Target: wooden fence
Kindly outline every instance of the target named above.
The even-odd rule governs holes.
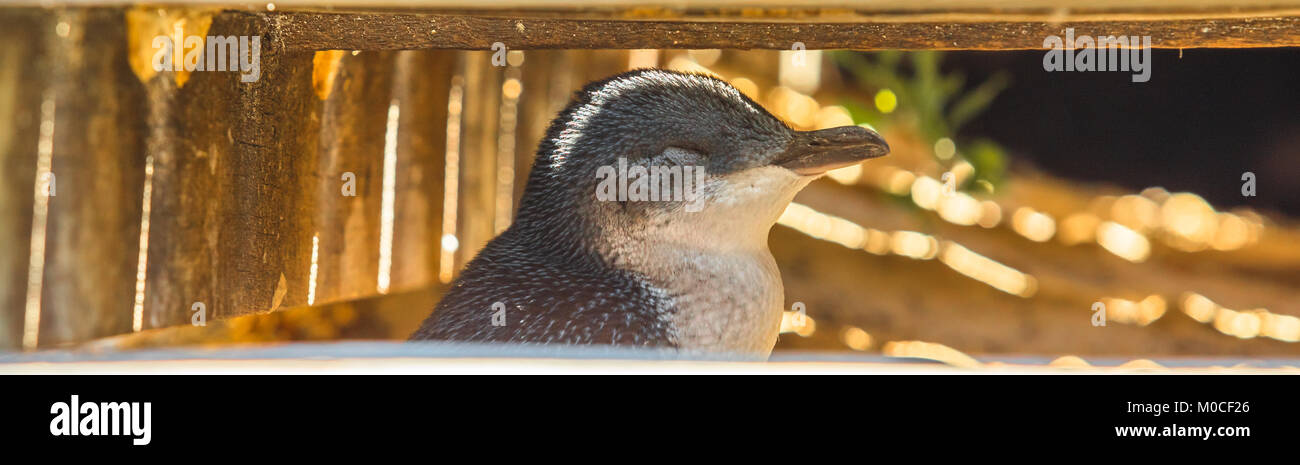
[[[789,48],[922,49],[1039,49],[1043,37],[1074,26],[1080,35],[1129,31],[1153,35],[1157,48],[1300,46],[1300,1],[1234,3],[1231,8],[1190,0],[1127,6],[1127,2],[1080,2],[1073,10],[1034,0],[1013,9],[996,0],[942,2],[931,10],[901,2],[793,2],[791,7],[741,7],[739,2],[700,2],[669,9],[616,0],[573,5],[523,1],[486,10],[471,3],[428,1],[402,8],[367,0],[314,9],[293,2],[242,9],[201,2],[166,8],[72,1],[56,7],[0,7],[0,252],[0,348],[55,346],[144,329],[187,324],[197,311],[218,318],[354,299],[447,282],[453,272],[507,224],[544,126],[579,84],[626,69],[628,52],[613,49],[672,48]],[[260,74],[254,82],[242,82],[240,72],[156,72],[154,37],[178,35],[260,38]],[[496,42],[515,52],[502,64]]]

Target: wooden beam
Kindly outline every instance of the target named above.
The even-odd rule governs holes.
[[[878,12],[979,11],[1021,12],[1026,11],[1114,12],[1241,11],[1300,6],[1299,0],[933,0],[922,2],[911,0],[676,0],[669,2],[650,0],[504,0],[488,2],[469,0],[280,0],[273,3],[278,10],[298,8],[342,10],[347,9],[382,9],[508,11],[513,10],[574,12],[593,11],[628,11],[643,15],[656,13],[719,10],[764,10],[780,12],[787,15],[809,10],[854,10]],[[133,0],[11,0],[12,4],[22,6],[67,7],[122,6],[139,4]],[[213,6],[262,10],[267,8],[264,3],[239,3],[226,0],[169,0],[167,5],[192,7]]]
[[[274,26],[272,34],[288,50],[357,49],[374,50],[441,48],[487,50],[497,41],[512,49],[619,49],[670,48],[791,49],[796,42],[808,49],[899,49],[988,50],[1042,49],[1045,36],[1064,36],[1067,28],[1074,28],[1076,36],[1150,35],[1153,48],[1229,47],[1234,48],[1300,46],[1300,10],[1264,12],[1258,15],[1184,17],[1155,15],[1148,17],[1114,15],[1083,17],[1036,15],[889,14],[824,18],[780,18],[731,16],[706,16],[663,19],[630,19],[623,17],[563,17],[522,12],[495,15],[386,12],[345,13],[300,11],[263,13]]]

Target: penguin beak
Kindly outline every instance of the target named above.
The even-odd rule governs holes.
[[[813,131],[796,131],[793,139],[774,164],[784,167],[800,175],[809,176],[819,175],[831,170],[856,164],[868,159],[884,156],[889,153],[890,148],[886,141],[874,131],[858,126],[844,126]]]

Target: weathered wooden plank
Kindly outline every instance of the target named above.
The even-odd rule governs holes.
[[[487,50],[498,41],[513,49],[612,49],[679,48],[790,49],[797,41],[809,49],[908,49],[979,50],[1041,49],[1047,35],[1064,36],[1066,28],[1075,28],[1075,35],[1151,35],[1153,48],[1300,46],[1300,11],[1267,11],[1257,16],[1197,17],[1155,16],[1143,19],[1124,15],[1082,19],[1044,14],[1017,17],[942,15],[877,15],[822,19],[770,19],[760,15],[709,16],[668,19],[578,18],[522,13],[501,16],[379,12],[345,13],[300,11],[265,13],[286,49],[311,50],[336,48],[376,50],[441,48]]]
[[[585,0],[567,1],[545,0],[510,0],[487,2],[468,0],[282,0],[275,3],[277,10],[294,8],[335,9],[444,9],[486,11],[528,10],[533,11],[625,11],[639,15],[676,13],[705,10],[740,10],[751,11],[774,10],[782,15],[792,15],[804,11],[830,10],[835,11],[853,10],[885,12],[968,11],[1044,11],[1067,10],[1074,12],[1121,12],[1236,11],[1300,6],[1297,0],[1165,0],[932,0],[924,2],[900,0],[680,0],[673,2],[646,0]],[[131,0],[13,0],[13,4],[24,5],[62,6],[131,5],[138,3]],[[171,0],[168,5],[204,6],[212,5],[262,9],[264,4],[239,4],[224,0]]]
[[[37,40],[47,40],[50,61],[46,71],[42,113],[52,124],[50,163],[55,185],[48,202],[45,221],[38,340],[41,347],[131,331],[145,144],[144,90],[126,65],[126,31],[119,11],[103,9],[59,11]]]
[[[315,302],[327,302],[375,294],[378,280],[385,146],[385,136],[396,54],[392,52],[366,52],[355,55],[343,53],[334,72],[333,87],[322,103],[319,139],[315,222],[319,237],[319,273],[317,277]],[[317,66],[315,73],[330,72]]]
[[[592,10],[631,10],[657,6],[657,11],[679,11],[709,9],[782,9],[789,10],[812,9],[857,9],[871,11],[993,10],[1024,11],[1067,9],[1074,11],[1168,11],[1225,9],[1230,6],[1243,10],[1300,6],[1300,0],[1236,0],[1229,2],[1221,0],[933,0],[925,2],[898,0],[689,0],[674,2],[670,5],[650,0],[581,0],[567,1],[545,0],[504,0],[487,3],[470,0],[282,0],[276,3],[281,10],[298,7],[339,9],[346,8],[393,8],[483,10],[509,10],[513,9],[577,11]],[[10,3],[19,5],[82,6],[136,4],[129,0],[62,0],[45,2],[16,0]],[[172,0],[169,4],[194,6],[211,5],[232,5],[228,0]],[[236,6],[261,10],[262,4]]]
[[[162,116],[156,118],[153,232],[149,248],[146,327],[188,323],[195,303],[202,303],[210,319],[272,310],[288,305],[318,304],[381,294],[380,278],[386,274],[399,289],[423,286],[434,280],[440,217],[442,134],[447,92],[445,80],[430,79],[424,68],[449,68],[451,52],[394,53],[388,52],[337,53],[285,52],[264,41],[260,81],[241,83],[236,73],[194,73],[180,90],[170,78],[150,81],[153,106]],[[395,150],[398,155],[394,192],[384,192],[384,170],[390,103],[410,99],[402,108]],[[255,34],[267,30],[257,16],[226,12],[213,19],[211,35]],[[380,271],[385,195],[393,196],[389,268]]]
[[[242,82],[235,72],[195,72],[184,87],[173,92],[164,78],[160,89],[151,92],[151,104],[160,115],[151,128],[156,135],[150,145],[155,162],[147,286],[146,327],[188,323],[195,303],[202,303],[208,318],[218,318],[305,303],[308,289],[319,136],[319,102],[312,88],[312,52],[281,53],[269,39],[262,42],[260,57],[261,76],[256,82]],[[214,18],[209,34],[226,36],[259,35],[267,29],[256,16],[223,13]]]
[[[220,255],[223,223],[232,220],[225,216],[221,201],[234,152],[240,148],[231,129],[243,107],[240,96],[243,90],[237,76],[227,72],[194,72],[181,88],[172,72],[161,72],[149,78],[147,73],[140,73],[149,90],[150,136],[148,151],[153,168],[150,184],[151,193],[143,306],[140,310],[143,329],[191,323],[193,311],[201,308],[210,319],[220,304],[218,282],[222,276]],[[213,19],[208,33],[222,35],[252,28],[255,17],[220,15]],[[151,35],[171,27],[171,22],[162,18],[129,18],[144,23],[132,26],[141,29],[132,46],[144,48]]]
[[[313,54],[304,52],[282,52],[273,46],[264,48],[261,55],[261,79],[251,83],[238,82],[237,75],[229,73],[229,83],[240,86],[238,106],[224,109],[234,120],[228,129],[235,143],[228,163],[217,167],[222,217],[218,228],[217,283],[212,315],[219,317],[274,310],[283,305],[305,304],[310,270],[312,198],[316,191],[315,173],[317,166],[316,152],[319,141],[319,123],[311,119],[319,105],[310,80]],[[232,30],[233,35],[254,35],[263,30],[251,28]]]
[[[228,271],[231,249],[243,254],[253,251],[229,247],[233,241],[225,227],[232,223],[248,226],[230,200],[239,170],[274,169],[260,166],[239,166],[238,154],[252,144],[250,135],[236,130],[241,119],[263,117],[249,112],[247,96],[253,84],[240,82],[237,72],[150,73],[151,66],[137,71],[149,87],[150,131],[149,153],[152,163],[149,228],[143,306],[140,310],[143,328],[188,324],[195,311],[202,309],[207,320],[232,311],[223,283],[240,275]],[[146,10],[127,13],[136,33],[132,45],[151,52],[150,40],[157,34],[167,34],[177,22],[185,26],[186,35],[250,35],[263,28],[255,17],[225,14],[209,18],[211,28],[192,30],[188,26],[196,21],[184,12]],[[297,156],[314,160],[314,150],[298,152]],[[318,124],[318,117],[297,118],[305,124]],[[273,52],[263,47],[263,60]]]
[[[0,250],[0,349],[18,349],[22,344],[33,213],[42,96],[44,85],[42,67],[48,66],[44,60],[47,40],[36,39],[51,33],[54,26],[44,12],[22,10],[0,15],[0,123],[0,185],[0,244],[5,244]]]
[[[397,167],[391,291],[421,287],[438,282],[438,273],[442,217],[443,173],[445,159],[447,104],[450,81],[456,65],[456,53],[449,51],[406,51],[398,54],[393,97],[401,105],[400,130],[397,136]]]

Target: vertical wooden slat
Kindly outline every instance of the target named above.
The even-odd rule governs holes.
[[[364,52],[357,55],[344,54],[337,69],[332,91],[322,103],[321,126],[318,138],[320,157],[316,178],[318,182],[316,224],[320,239],[315,304],[375,294],[379,267],[383,165],[387,116],[393,92],[393,74],[396,52]],[[355,175],[355,196],[343,196],[343,173]]]
[[[188,82],[185,92],[180,91],[174,78],[169,72],[155,76],[147,82],[149,135],[147,147],[147,163],[151,166],[148,235],[144,239],[146,247],[144,299],[140,317],[142,329],[190,323],[193,305],[200,304],[208,317],[214,304],[217,259],[218,225],[221,220],[220,205],[217,201],[219,188],[218,167],[227,163],[233,142],[224,130],[232,118],[224,114],[222,100],[233,98],[233,90],[227,81],[232,77],[198,73]],[[187,135],[183,144],[179,134]]]
[[[195,72],[181,88],[172,72],[161,72],[147,79],[149,118],[148,162],[152,164],[150,208],[142,321],[142,328],[189,324],[196,304],[201,304],[207,318],[215,316],[218,295],[220,228],[225,220],[222,201],[224,183],[222,177],[227,173],[237,146],[231,126],[241,115],[240,95],[247,83],[240,83],[237,75],[229,72]],[[244,18],[222,15],[213,19],[208,34],[228,36],[235,30],[249,30]],[[135,34],[133,47],[145,47],[150,34],[169,28],[166,23]],[[147,25],[132,25],[143,29]]]
[[[465,89],[461,128],[458,229],[457,235],[459,243],[457,258],[458,267],[469,261],[494,235],[493,219],[496,171],[496,147],[503,68],[493,66],[491,62],[492,52],[463,52],[460,69],[465,81]]]
[[[145,119],[143,88],[127,66],[127,38],[120,10],[111,9],[82,9],[56,15],[56,29],[38,36],[52,38],[53,65],[49,70],[47,89],[54,105],[53,168],[57,194],[50,197],[46,234],[46,251],[41,295],[40,346],[72,342],[131,331],[144,159]]]
[[[443,173],[445,158],[447,105],[451,76],[455,72],[456,54],[450,51],[405,51],[398,54],[394,79],[394,98],[402,104],[397,150],[398,160],[393,248],[392,291],[422,287],[438,281],[438,274],[442,217]]]
[[[167,80],[151,82],[151,103],[164,116],[156,118],[152,148],[156,161],[147,289],[148,327],[188,323],[193,302],[203,302],[211,319],[305,304],[311,290],[316,304],[377,294],[386,131],[389,105],[396,98],[400,108],[396,148],[398,159],[394,198],[392,289],[427,285],[435,279],[441,203],[441,157],[444,145],[447,80],[435,78],[426,69],[450,69],[453,52],[383,52],[341,53],[334,68],[311,52],[281,53],[264,35],[260,81],[242,84],[235,73],[194,73],[181,90]],[[214,18],[209,35],[263,34],[267,28],[259,16],[225,13]],[[344,172],[354,174],[356,196],[344,196]],[[315,286],[311,275],[313,236],[317,237]]]
[[[499,155],[516,164],[515,194],[522,188],[539,136],[573,88],[594,77],[574,71],[591,65],[601,75],[623,64],[622,51],[608,56],[551,51],[569,72],[555,81],[539,73],[526,84],[512,153],[498,154],[504,67],[492,66],[492,52],[370,52],[344,56],[323,100],[313,86],[315,52],[277,50],[264,15],[228,12],[212,15],[210,29],[185,34],[263,37],[258,82],[242,83],[237,72],[132,75],[127,58],[148,50],[155,30],[135,31],[121,9],[92,9],[66,13],[69,34],[55,38],[53,13],[33,12],[37,29],[4,36],[12,38],[46,37],[36,48],[9,39],[0,62],[27,60],[49,43],[54,49],[41,91],[23,90],[12,66],[0,74],[0,108],[15,123],[0,134],[8,182],[0,211],[6,221],[3,239],[30,244],[34,164],[30,152],[38,135],[40,95],[54,95],[59,114],[53,162],[59,193],[50,203],[41,331],[45,343],[78,341],[131,330],[137,297],[136,269],[145,265],[139,313],[142,328],[187,324],[198,302],[212,319],[307,303],[308,290],[315,284],[315,303],[373,295],[377,287],[385,133],[389,103],[399,101],[391,289],[408,289],[434,283],[441,235],[444,148],[449,74],[456,69],[465,84],[461,118],[456,262],[463,266],[496,232]],[[0,347],[17,345],[27,285],[27,248],[2,254],[0,295],[9,305],[0,322]],[[342,195],[343,172],[356,174],[356,198]],[[157,28],[188,14],[159,14]],[[316,277],[311,276],[313,236],[317,237]],[[538,68],[559,69],[551,62]]]
[[[318,102],[312,86],[312,53],[281,53],[274,49],[274,40],[265,40],[273,45],[262,47],[261,80],[251,83],[230,82],[240,86],[237,118],[229,128],[235,143],[229,163],[218,167],[223,217],[219,229],[217,279],[214,315],[220,317],[274,310],[282,306],[305,304],[309,275],[312,231],[313,201],[316,191],[317,148],[319,143]],[[267,29],[247,27],[232,29],[240,35],[263,34]]]
[[[28,274],[29,257],[42,92],[44,83],[41,78],[46,41],[36,39],[53,33],[47,13],[35,9],[10,10],[0,17],[0,244],[6,244],[0,248],[0,350],[21,348]]]
[[[312,52],[279,53],[270,37],[261,37],[261,77],[255,82],[241,82],[237,72],[194,72],[181,90],[169,91],[167,82],[151,81],[151,105],[164,116],[155,118],[150,148],[155,160],[147,286],[146,327],[189,323],[194,302],[203,302],[209,319],[272,310],[281,306],[305,304],[309,276],[313,215],[318,184],[316,177],[320,119],[318,100],[312,89]],[[208,35],[262,35],[269,29],[260,17],[226,12],[214,18]]]

